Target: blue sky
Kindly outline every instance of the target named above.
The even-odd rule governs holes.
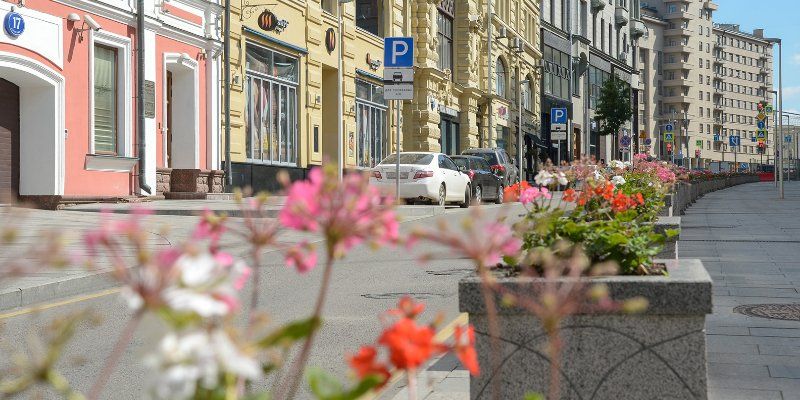
[[[766,37],[782,37],[783,49],[783,80],[784,94],[783,98],[784,110],[800,113],[800,58],[800,1],[796,0],[715,0],[719,7],[713,18],[714,22],[739,24],[743,31],[752,33],[753,28],[764,28]],[[775,89],[777,90],[778,82],[777,75],[778,61],[777,46],[775,46]]]

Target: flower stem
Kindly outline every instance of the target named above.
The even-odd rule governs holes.
[[[123,354],[128,345],[131,341],[136,330],[143,316],[143,311],[139,310],[133,315],[124,328],[107,359],[105,364],[99,376],[91,388],[87,397],[90,400],[94,400],[98,399],[102,391]]]
[[[298,357],[290,368],[287,380],[278,390],[275,398],[281,400],[292,399],[295,395],[298,388],[301,376],[307,363],[316,334],[316,330],[313,330],[307,337],[303,343]],[[312,318],[319,320],[324,306],[331,279],[334,261],[334,254],[332,246],[329,246],[328,253],[323,275],[320,291],[317,298]]]
[[[260,291],[261,263],[260,264],[261,256],[261,246],[254,245],[250,255],[253,263],[252,270],[252,287],[248,320],[248,328],[252,330],[252,325],[257,311]]]
[[[407,375],[408,387],[407,386],[408,394],[408,400],[417,400],[418,396],[417,380],[416,371],[415,369],[411,369],[407,371]]]

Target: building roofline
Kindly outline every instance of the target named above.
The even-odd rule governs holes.
[[[764,38],[758,37],[750,33],[744,32],[737,28],[740,26],[737,24],[715,23],[713,25],[713,30],[743,37],[752,40],[757,41],[763,44],[769,44],[771,43]],[[735,25],[736,29],[733,29]]]

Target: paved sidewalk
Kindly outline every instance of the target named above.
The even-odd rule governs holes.
[[[714,312],[707,320],[709,395],[711,400],[762,399],[800,399],[800,182],[786,182],[784,200],[778,200],[774,183],[767,182],[744,185],[706,195],[688,210],[682,221],[682,231],[679,245],[681,258],[701,258],[714,280]],[[734,311],[734,307],[758,304],[794,305],[794,312],[783,311],[786,320],[751,317]]]

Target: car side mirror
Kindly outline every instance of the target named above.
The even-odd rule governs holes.
[[[459,166],[457,167],[458,171],[462,172],[466,172],[466,167],[464,166]]]

